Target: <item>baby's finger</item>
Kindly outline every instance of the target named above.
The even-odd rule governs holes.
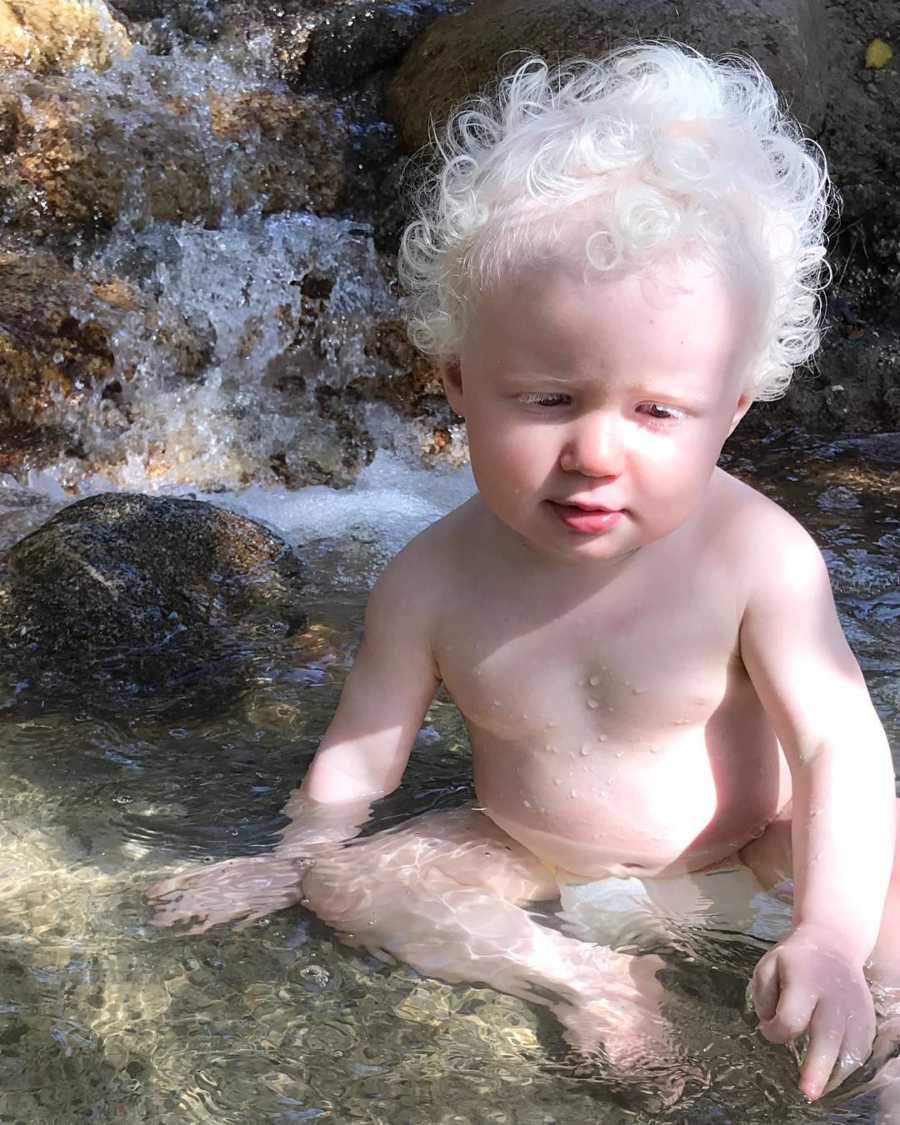
[[[770,1020],[776,1013],[779,996],[779,980],[777,958],[767,955],[760,960],[751,978],[751,992],[755,1009],[761,1021]]]
[[[848,1018],[843,1042],[835,1068],[830,1077],[823,1093],[830,1093],[839,1087],[847,1077],[866,1062],[872,1052],[875,1029],[874,1011],[870,1014],[861,1011],[854,1017]]]
[[[781,989],[775,1014],[769,1019],[760,1021],[759,1030],[768,1041],[775,1043],[787,1043],[801,1035],[809,1026],[819,997],[805,988],[789,987]]]
[[[823,1095],[828,1095],[834,1091],[866,1061],[867,1055],[860,1055],[847,1048],[846,1041],[838,1056],[837,1061],[829,1079],[823,1090]]]
[[[820,1001],[809,1024],[809,1041],[800,1072],[800,1088],[803,1094],[812,1101],[821,1097],[829,1080],[838,1064],[845,1033],[845,1020],[841,1012],[824,1001]]]

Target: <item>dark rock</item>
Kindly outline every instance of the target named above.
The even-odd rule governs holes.
[[[289,22],[281,35],[280,50],[283,77],[293,86],[309,86],[334,92],[347,92],[374,72],[395,64],[412,41],[439,15],[460,7],[460,3],[448,0],[360,0],[331,10],[319,18],[310,33],[306,21],[300,21],[299,29]]]
[[[696,0],[676,5],[667,0],[478,0],[466,13],[438,18],[408,51],[390,86],[389,105],[405,142],[412,151],[428,142],[430,121],[440,124],[458,101],[494,83],[501,74],[511,71],[530,54],[538,54],[553,63],[575,56],[596,56],[638,38],[672,38],[712,55],[736,51],[754,56],[792,105],[795,115],[812,127],[821,123],[824,115],[825,46],[828,33],[817,4],[810,0],[737,0],[725,5],[719,0]]]
[[[301,607],[305,585],[302,565],[282,540],[254,521],[199,501],[128,494],[102,494],[74,503],[10,549],[0,565],[0,655],[20,678],[87,679],[92,668],[102,675],[152,688],[199,678],[218,661],[238,662],[244,648],[279,640],[306,628],[306,616]]]

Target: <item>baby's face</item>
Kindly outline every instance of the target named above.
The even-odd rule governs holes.
[[[744,382],[752,312],[751,300],[700,263],[679,269],[659,267],[653,275],[608,278],[557,262],[522,270],[479,297],[457,367],[448,368],[445,381],[450,402],[466,419],[473,471],[483,500],[498,518],[539,554],[570,562],[619,558],[674,531],[698,509],[725,439],[749,405]]]

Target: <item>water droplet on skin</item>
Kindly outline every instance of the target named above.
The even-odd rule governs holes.
[[[650,753],[655,754],[657,753],[657,747],[650,745],[652,746],[648,746],[648,749]]]
[[[523,804],[525,808],[530,809],[532,806],[531,802],[527,800],[523,800]]]
[[[642,694],[646,694],[648,690],[647,688],[643,688],[633,687],[632,690],[633,694],[638,695]]]
[[[675,720],[674,725],[687,725],[689,721],[686,717]]]
[[[587,744],[581,745],[580,755],[584,757],[588,756],[589,752],[589,748]]]
[[[589,709],[597,709],[599,706],[599,701],[593,698],[588,698],[586,702]]]
[[[598,736],[598,740],[602,743],[607,741],[608,739],[606,735],[604,734],[599,734]]]
[[[600,675],[592,675],[589,679],[588,683],[592,686],[597,686],[600,682]]]
[[[575,789],[570,789],[569,792],[569,797],[570,799],[574,799],[576,795],[576,793]]]
[[[553,780],[553,784],[557,787],[561,785],[561,779],[559,778],[554,778]]]
[[[500,701],[496,699],[495,698],[492,702],[492,706],[496,707],[500,706]]]
[[[545,751],[552,752],[554,747],[550,744],[545,744]]]
[[[620,750],[615,753],[615,757],[620,760],[624,755],[624,751]]]

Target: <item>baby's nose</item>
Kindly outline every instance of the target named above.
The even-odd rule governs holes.
[[[560,465],[564,472],[578,472],[586,476],[594,477],[617,476],[623,471],[625,450],[624,441],[617,420],[607,415],[592,414],[581,418],[568,435],[560,457]]]

